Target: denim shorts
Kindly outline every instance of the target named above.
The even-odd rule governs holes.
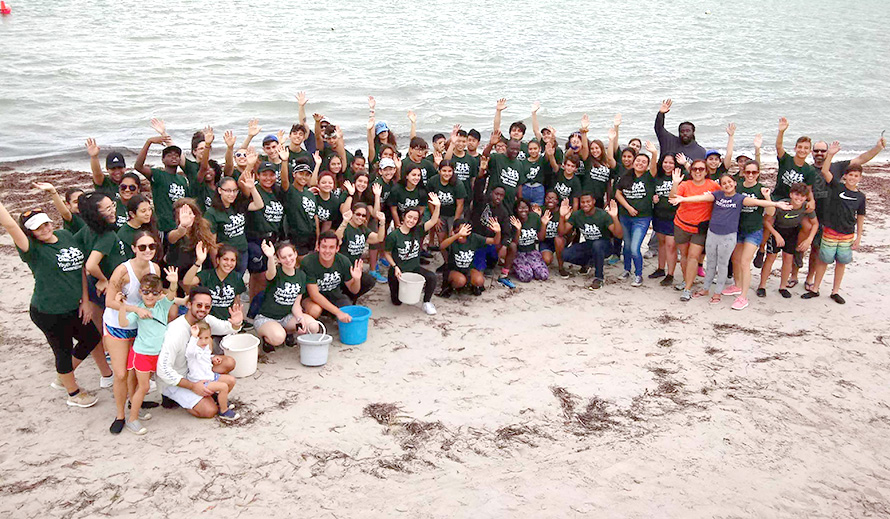
[[[763,229],[761,228],[757,230],[749,233],[745,233],[739,232],[737,235],[737,243],[750,243],[754,244],[758,246],[762,243],[763,235]]]

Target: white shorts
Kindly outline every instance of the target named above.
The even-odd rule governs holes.
[[[192,409],[204,398],[189,389],[178,386],[166,386],[163,391],[162,394],[173,400],[183,408],[188,409]]]

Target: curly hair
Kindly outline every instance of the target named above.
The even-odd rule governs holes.
[[[195,216],[195,221],[186,234],[181,240],[187,240],[184,244],[184,249],[189,250],[194,249],[198,242],[203,242],[207,248],[209,253],[215,253],[218,246],[211,230],[209,222],[203,218],[203,212],[193,198],[186,197],[178,200],[173,204],[173,208],[174,218],[177,224],[179,223],[179,211],[183,206],[187,206],[191,209]]]
[[[78,207],[81,217],[89,228],[97,235],[102,235],[109,231],[115,231],[117,226],[112,222],[108,222],[99,210],[99,204],[104,199],[112,200],[104,193],[95,191],[86,193],[79,197],[78,202]]]

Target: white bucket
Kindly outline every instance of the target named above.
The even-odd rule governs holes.
[[[407,272],[403,272],[399,281],[399,300],[405,304],[415,304],[420,302],[422,298],[425,279],[422,275],[415,273]]]
[[[297,336],[297,341],[300,347],[300,362],[305,366],[314,367],[326,364],[328,357],[330,347],[332,343],[332,336],[327,334],[323,323],[318,322],[322,329],[322,333],[312,334],[305,334]]]
[[[229,335],[222,338],[221,345],[225,354],[231,357],[235,360],[235,367],[229,374],[237,378],[247,377],[253,375],[257,368],[259,339],[253,335],[245,333]]]

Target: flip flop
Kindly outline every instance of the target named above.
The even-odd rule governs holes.
[[[719,295],[715,295],[710,298],[709,303],[709,304],[714,305],[719,304],[722,300],[723,299]]]
[[[806,290],[810,292],[815,292],[814,287],[815,284],[813,283],[805,282],[804,285]]]
[[[792,288],[798,285],[798,280],[796,279],[790,279],[787,284],[787,288]]]

